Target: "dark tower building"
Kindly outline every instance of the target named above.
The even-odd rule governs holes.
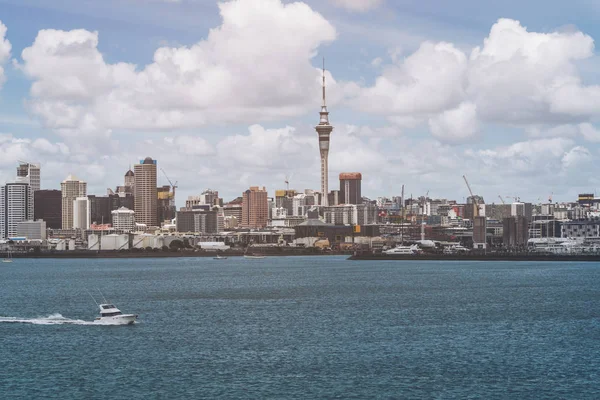
[[[362,204],[361,185],[362,177],[361,173],[354,172],[356,173],[340,173],[339,177],[340,185],[339,204]]]
[[[39,190],[34,192],[34,220],[44,220],[46,223],[46,227],[50,229],[62,229],[62,195],[60,190]]]

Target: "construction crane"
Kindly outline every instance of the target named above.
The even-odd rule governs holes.
[[[506,204],[502,196],[500,195],[498,195],[498,196],[500,200],[503,205]]]
[[[173,195],[173,203],[175,203],[175,194],[178,182],[177,180],[174,185],[171,180],[169,178],[164,170],[164,169],[161,168],[161,170],[164,175],[171,186],[172,187]]]
[[[289,179],[287,175],[285,177],[286,190],[289,191]]]
[[[479,217],[480,207],[476,197],[474,196],[468,181],[465,175],[463,175],[463,178],[465,182],[470,194],[474,204],[474,210],[473,217]]]

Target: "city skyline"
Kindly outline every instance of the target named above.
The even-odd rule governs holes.
[[[289,179],[291,188],[320,190],[319,153],[313,122],[321,100],[321,56],[327,56],[328,107],[335,113],[335,134],[330,137],[329,178],[333,183],[340,172],[362,172],[362,193],[369,198],[399,196],[402,184],[412,196],[448,197],[462,202],[468,195],[461,176],[467,174],[475,192],[491,203],[499,194],[537,203],[552,195],[556,201],[572,201],[578,193],[597,192],[600,185],[592,169],[600,154],[598,118],[600,114],[600,63],[592,45],[600,33],[593,22],[600,12],[598,7],[578,0],[552,18],[533,12],[542,3],[493,5],[484,11],[465,0],[455,9],[471,10],[463,19],[444,4],[433,8],[417,3],[333,1],[294,3],[271,0],[247,0],[220,3],[199,2],[145,2],[138,28],[131,38],[118,34],[130,29],[128,17],[142,1],[112,2],[89,10],[75,2],[49,6],[36,1],[1,0],[0,57],[1,75],[0,150],[0,181],[12,181],[18,160],[42,164],[42,189],[60,189],[60,182],[72,172],[88,183],[88,193],[101,195],[120,184],[129,165],[147,156],[157,160],[173,181],[178,181],[177,206],[211,186],[225,199],[234,199],[250,186],[266,186],[270,196]],[[158,21],[149,15],[159,10],[171,13],[167,21]],[[198,27],[185,31],[192,21],[187,16],[202,15]],[[543,2],[549,16],[559,3]],[[227,56],[246,49],[238,61]],[[244,26],[237,24],[234,15],[245,16]],[[157,186],[169,184],[159,173]],[[226,39],[229,47],[214,50]],[[252,71],[237,63],[251,63]],[[271,26],[266,36],[260,26]],[[33,16],[26,25],[24,14]],[[142,95],[153,90],[156,96]]]

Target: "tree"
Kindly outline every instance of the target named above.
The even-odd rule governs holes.
[[[184,242],[178,239],[171,241],[171,243],[169,245],[170,249],[178,250],[184,247]]]

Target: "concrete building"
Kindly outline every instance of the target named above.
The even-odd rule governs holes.
[[[34,192],[34,220],[45,220],[47,228],[54,229],[62,229],[62,195],[60,190],[39,190]]]
[[[473,248],[484,249],[486,248],[487,239],[486,236],[487,230],[486,217],[482,216],[477,216],[479,217],[474,217],[473,222]]]
[[[340,185],[339,204],[362,204],[361,183],[362,177],[361,173],[354,172],[356,173],[340,173],[339,177]]]
[[[17,237],[24,237],[30,240],[46,240],[46,228],[47,230],[46,222],[42,220],[33,221],[31,220],[27,221],[24,221],[17,223]]]
[[[266,189],[253,186],[246,190],[243,194],[242,210],[241,227],[245,228],[258,229],[266,227],[268,222],[269,209],[268,208],[268,197]]]
[[[118,209],[111,212],[112,218],[112,225],[115,230],[120,230],[124,232],[131,232],[136,230],[136,224],[135,213],[134,211],[124,207]]]
[[[574,221],[564,222],[561,227],[561,238],[596,238],[600,237],[600,221],[595,221],[586,220],[582,221]]]
[[[178,211],[177,214],[177,232],[184,232],[208,234],[219,232],[219,222],[218,218],[219,216],[217,211],[194,210]]]
[[[503,243],[505,247],[521,247],[526,246],[529,239],[529,226],[527,218],[523,216],[516,217],[503,218]]]
[[[157,161],[147,157],[134,166],[134,209],[136,217],[136,221],[147,226],[158,226],[157,209],[157,202],[158,198],[157,189]]]
[[[162,226],[165,223],[170,223],[175,218],[176,212],[174,193],[171,190],[171,186],[165,185],[157,188],[157,218],[158,224]]]
[[[511,216],[515,217],[522,216],[526,217],[529,222],[532,218],[533,207],[532,203],[515,202],[510,205],[511,207]]]
[[[25,163],[21,163],[17,168],[17,177],[24,177],[28,178],[33,192],[37,191],[41,189],[41,171],[40,164]]]
[[[6,184],[0,188],[0,237],[1,239],[17,236],[17,229],[18,223],[25,221],[32,220],[34,213],[34,205],[33,192],[27,178],[23,177],[18,177],[15,182]]]
[[[328,196],[329,192],[328,187],[328,158],[330,139],[330,135],[334,127],[329,122],[328,112],[326,104],[325,77],[325,71],[323,67],[322,101],[322,105],[320,113],[320,119],[319,123],[315,128],[317,132],[319,140],[319,145],[321,160],[321,206],[328,206]]]
[[[78,229],[85,230],[89,229],[91,224],[90,211],[90,202],[88,197],[78,197],[74,200],[73,207],[73,228]]]
[[[69,229],[73,228],[73,205],[76,198],[87,196],[87,183],[78,179],[74,175],[70,175],[61,183],[62,207],[62,229]]]
[[[223,206],[223,200],[219,196],[218,191],[210,189],[206,189],[200,196],[189,196],[186,202],[186,208],[191,210],[195,206],[201,205],[218,206]]]
[[[376,205],[370,204],[345,204],[347,205],[332,206],[324,208],[323,214],[326,223],[336,225],[368,225],[377,223],[378,213]]]

